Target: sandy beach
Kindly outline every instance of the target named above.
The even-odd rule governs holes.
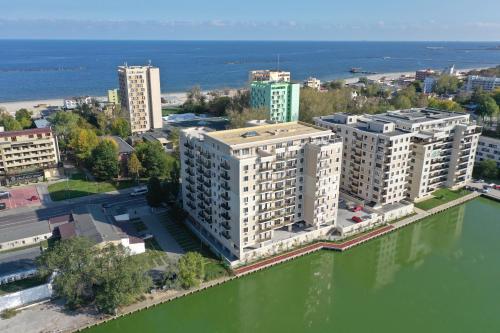
[[[35,100],[7,102],[0,102],[0,108],[6,109],[9,113],[13,113],[19,109],[24,108],[37,112],[45,109],[49,106],[62,107],[63,105],[64,98],[57,99]],[[402,76],[414,76],[416,71],[409,71],[407,72],[379,73],[380,74],[361,75],[354,77],[339,78],[338,80],[343,80],[346,84],[357,83],[360,77],[366,77],[372,80],[377,80],[383,78],[383,77],[389,80],[396,79]],[[186,92],[173,92],[171,93],[163,93],[161,96],[168,102],[163,105],[166,106],[170,105],[173,106],[183,104],[186,99]],[[459,72],[465,72],[476,69],[485,69],[483,68],[468,68],[466,69],[455,69]],[[106,96],[96,96],[97,99],[102,100],[106,100]],[[230,94],[238,90],[237,88],[230,89]],[[210,91],[203,91],[204,95]]]

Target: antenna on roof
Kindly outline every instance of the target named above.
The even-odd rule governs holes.
[[[128,67],[128,65],[126,61],[124,63],[125,68],[126,67]]]

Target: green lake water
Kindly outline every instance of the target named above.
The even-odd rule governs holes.
[[[500,332],[500,203],[480,198],[343,253],[321,251],[244,277],[205,291],[89,329],[85,333],[216,332],[287,332],[385,332],[427,333],[432,332]]]

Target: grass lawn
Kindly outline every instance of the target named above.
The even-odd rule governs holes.
[[[16,281],[1,285],[0,286],[0,295],[2,295],[19,291],[25,289],[41,285],[47,282],[47,277],[42,277],[37,276],[30,278]]]
[[[48,186],[48,190],[53,201],[58,201],[100,193],[123,189],[137,185],[136,181],[128,180],[113,182],[95,182],[86,180],[85,175],[81,173],[76,173],[67,181],[61,181]]]
[[[465,196],[471,192],[464,189],[456,190],[458,191],[453,191],[449,189],[443,188],[445,189],[440,189],[433,192],[432,194],[434,197],[424,201],[415,204],[415,207],[425,210],[428,210],[438,206],[459,198]]]
[[[148,264],[150,268],[166,265],[168,264],[168,257],[166,253],[162,249],[154,238],[145,240],[146,253],[139,256],[145,255]]]
[[[205,280],[208,281],[220,277],[228,275],[228,272],[220,260],[215,257],[211,250],[200,241],[183,223],[179,222],[170,221],[166,212],[165,214],[159,216],[163,221],[166,229],[183,249],[185,252],[199,252],[205,259]]]
[[[184,110],[182,108],[174,107],[169,107],[167,108],[163,108],[162,111],[162,116],[166,116],[172,114],[176,114]]]

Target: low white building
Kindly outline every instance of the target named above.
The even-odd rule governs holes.
[[[478,163],[484,160],[489,160],[487,159],[493,160],[497,163],[497,167],[500,168],[500,139],[493,138],[482,135],[479,138],[475,162]]]
[[[303,86],[306,87],[311,88],[316,90],[320,90],[321,88],[321,81],[318,79],[313,77],[309,77],[308,79],[304,81]]]

